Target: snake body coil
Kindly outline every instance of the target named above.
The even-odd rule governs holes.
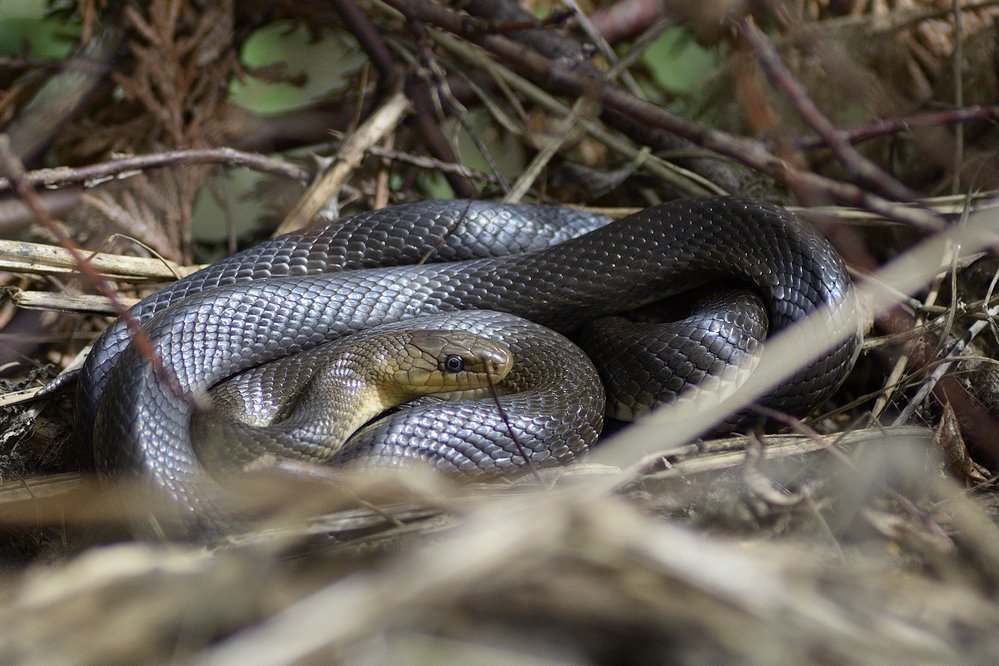
[[[651,208],[549,247],[507,256],[462,259],[491,253],[471,243],[455,251],[450,233],[461,228],[464,216],[499,216],[516,220],[560,219],[574,214],[560,208],[474,205],[461,202],[429,202],[367,214],[362,240],[357,240],[358,218],[348,219],[346,240],[330,228],[276,239],[188,278],[136,307],[156,352],[173,371],[182,392],[206,388],[238,372],[359,330],[434,313],[484,309],[509,313],[568,334],[589,319],[635,307],[691,287],[732,280],[752,288],[763,301],[771,328],[778,330],[819,309],[831,337],[841,340],[824,359],[799,373],[765,401],[774,407],[801,411],[830,395],[850,371],[859,346],[858,320],[842,260],[820,236],[777,207],[749,200],[721,198],[678,202]],[[93,442],[98,469],[108,473],[124,468],[154,481],[186,515],[208,516],[216,510],[217,495],[194,454],[190,435],[191,405],[160,380],[150,362],[128,345],[128,333],[120,325],[110,328],[89,357],[81,378],[78,400],[84,427],[95,423]],[[459,420],[420,422],[424,431],[445,433],[416,456],[469,472],[524,463],[512,455],[509,435],[496,416],[479,430],[487,434],[475,446],[486,447],[479,455],[452,455],[453,445],[450,427]],[[437,250],[448,263],[369,268],[376,260],[361,256],[368,245],[379,245],[391,264],[407,263]],[[550,441],[563,452],[555,457],[544,451],[541,437],[531,455],[564,461],[583,451],[593,441]],[[579,412],[564,392],[551,400],[550,408]],[[603,221],[575,215],[580,231]],[[344,267],[366,269],[326,273]],[[507,453],[490,456],[491,446]]]
[[[457,329],[443,316],[432,316],[403,327],[380,326],[247,371],[218,385],[211,391],[212,409],[196,411],[191,427],[199,461],[209,469],[223,473],[283,457],[305,462],[325,463],[340,451],[347,439],[369,421],[400,405],[438,394],[474,395],[504,382],[513,365],[513,354],[505,344]],[[448,326],[443,329],[422,328],[422,321]],[[273,409],[260,409],[263,400]]]

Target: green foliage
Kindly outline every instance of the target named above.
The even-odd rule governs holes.
[[[295,83],[288,81],[269,82],[257,77],[248,77],[231,85],[231,101],[256,113],[276,113],[302,107],[331,92],[343,88],[366,60],[352,38],[342,33],[329,33],[319,40],[311,40],[308,31],[303,27],[284,22],[268,25],[256,31],[245,43],[240,57],[247,68],[277,67],[281,74],[278,78],[295,79]]]
[[[686,95],[692,92],[713,74],[722,58],[721,54],[701,47],[685,28],[675,27],[666,29],[661,36],[649,46],[643,55],[642,60],[656,84],[669,93],[679,95]]]
[[[78,32],[79,26],[74,23],[67,23],[63,18],[48,15],[46,3],[39,0],[0,0],[0,54],[5,56],[24,55],[39,58],[59,58],[65,56],[72,47],[73,39]]]

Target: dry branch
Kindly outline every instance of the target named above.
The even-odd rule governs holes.
[[[25,242],[0,240],[0,271],[40,275],[63,275],[80,274],[75,259],[70,252],[61,247]],[[166,259],[148,258],[101,253],[87,255],[86,261],[94,270],[105,278],[130,282],[164,281],[177,279],[198,270],[198,266],[184,267]]]
[[[10,294],[11,300],[17,307],[29,310],[41,310],[59,312],[78,315],[114,316],[116,312],[114,306],[108,298],[96,295],[85,295],[61,294],[49,292],[11,289]],[[140,300],[138,298],[118,297],[118,302],[129,308]]]
[[[241,166],[271,175],[295,180],[303,183],[308,180],[308,173],[303,169],[284,161],[253,153],[223,147],[202,149],[167,151],[153,154],[122,157],[83,167],[57,167],[26,172],[23,177],[24,181],[34,186],[63,186],[80,183],[93,187],[114,180],[126,179],[149,169],[196,164],[221,164],[229,166]],[[8,178],[0,177],[0,191],[13,189],[13,185]]]
[[[336,157],[328,164],[302,197],[299,203],[287,216],[277,229],[276,234],[288,233],[308,226],[319,211],[331,201],[335,201],[341,187],[366,154],[369,148],[384,138],[401,120],[409,107],[409,100],[401,93],[395,93],[353,133],[345,139]]]

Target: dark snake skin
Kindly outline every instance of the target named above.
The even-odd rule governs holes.
[[[552,330],[513,315],[481,309],[424,316],[383,324],[360,333],[252,368],[220,384],[213,392],[213,400],[226,417],[218,420],[212,412],[198,412],[192,422],[192,435],[199,462],[216,470],[250,462],[262,455],[289,457],[298,460],[318,460],[318,456],[303,455],[303,446],[298,441],[286,454],[278,437],[255,448],[242,443],[249,440],[243,420],[279,421],[292,411],[298,421],[298,395],[327,357],[326,347],[346,342],[354,349],[363,349],[365,336],[397,330],[428,328],[466,331],[506,345],[515,359],[510,373],[496,386],[511,427],[518,435],[515,443],[509,434],[507,422],[499,417],[494,397],[485,391],[481,397],[446,401],[426,399],[416,401],[413,406],[376,421],[354,434],[343,451],[324,459],[334,465],[398,467],[417,461],[470,476],[511,471],[523,465],[522,453],[527,453],[535,466],[567,463],[585,452],[601,432],[605,404],[604,391],[595,367],[578,346]]]
[[[173,303],[209,288],[273,277],[314,275],[339,271],[413,264],[456,261],[536,251],[606,225],[610,218],[556,206],[532,205],[504,206],[489,202],[457,200],[453,201],[425,201],[396,206],[391,209],[358,214],[326,225],[270,239],[184,278],[141,301],[129,311],[142,324]],[[94,420],[111,371],[132,339],[123,320],[112,323],[97,341],[80,374],[77,392],[79,419],[78,438],[84,450],[90,450]]]
[[[430,313],[485,309],[512,313],[564,333],[573,333],[588,319],[619,312],[698,285],[734,281],[752,288],[762,299],[772,330],[779,330],[822,307],[827,331],[844,341],[763,402],[800,411],[831,395],[850,371],[860,345],[859,322],[843,262],[823,238],[779,208],[751,200],[722,198],[676,202],[651,208],[550,247],[508,256],[462,259],[491,253],[473,242],[453,241],[450,232],[467,225],[462,216],[481,216],[488,228],[493,214],[530,228],[536,220],[575,219],[577,232],[604,222],[560,208],[429,202],[384,210],[340,222],[347,239],[328,229],[275,239],[187,278],[135,307],[158,354],[174,372],[182,392],[207,388],[236,373],[352,332]],[[198,529],[217,527],[220,497],[194,455],[189,428],[193,407],[159,380],[150,364],[130,346],[123,326],[111,327],[89,357],[78,387],[83,439],[89,438],[88,423],[95,423],[93,442],[98,471],[112,475],[123,469],[155,483],[178,509],[181,522],[198,523]],[[506,454],[452,457],[454,416],[446,421],[419,422],[419,429],[446,433],[416,457],[468,472],[495,472],[497,458],[510,468],[525,462],[513,454],[505,426],[485,428],[472,448],[498,446]],[[367,268],[377,261],[361,254],[372,247],[388,255],[389,263],[404,264],[433,253],[452,262],[327,273],[344,266]],[[542,448],[528,454],[563,463],[582,452],[592,441],[568,447],[561,440],[548,443],[569,452],[555,457]],[[682,360],[710,370],[716,359],[698,358],[713,349],[711,341]],[[552,406],[575,411],[564,397],[553,401]],[[517,234],[493,230],[491,236]],[[703,340],[704,328],[692,332]]]

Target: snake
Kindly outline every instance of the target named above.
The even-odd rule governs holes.
[[[567,463],[583,455],[601,431],[606,396],[596,368],[585,353],[564,336],[515,315],[491,311],[477,310],[434,314],[385,324],[246,370],[212,388],[212,410],[195,413],[190,427],[199,464],[207,464],[214,472],[253,465],[258,459],[278,456],[342,466],[402,467],[415,462],[437,462],[435,466],[473,477],[488,471],[499,474],[516,470],[528,454],[532,465],[541,466]],[[366,350],[368,337],[392,336],[433,325],[449,339],[457,334],[471,335],[481,346],[498,345],[510,355],[512,368],[498,367],[489,375],[489,390],[448,391],[444,403],[442,390],[432,389],[431,399],[407,403],[406,409],[376,421],[350,436],[349,444],[336,451],[325,443],[313,444],[310,437],[273,437],[272,427],[314,423],[310,408],[303,409],[304,391],[313,387],[317,367],[325,367],[340,349],[354,356]],[[342,416],[348,400],[334,402],[324,394],[318,408]],[[239,446],[218,447],[217,442],[240,442]],[[497,409],[495,394],[501,395],[502,414]],[[510,436],[508,422],[516,429],[516,440]]]
[[[151,483],[194,529],[212,529],[224,500],[197,456],[190,428],[197,404],[189,397],[242,372],[376,326],[401,326],[426,315],[472,316],[471,333],[486,331],[473,316],[499,317],[507,330],[528,329],[544,350],[558,345],[534,327],[573,337],[588,321],[646,306],[662,298],[716,283],[746,286],[758,301],[771,334],[811,315],[819,317],[833,344],[827,354],[761,399],[765,406],[801,414],[829,397],[845,379],[858,356],[861,341],[858,308],[842,258],[821,235],[779,206],[747,198],[722,197],[671,201],[614,221],[562,207],[463,201],[427,201],[382,209],[270,240],[209,267],[140,302],[132,311],[151,344],[151,353],[131,344],[126,324],[113,323],[98,340],[83,367],[77,391],[81,441],[92,446],[97,470],[104,476],[134,475]],[[361,430],[362,443],[350,449],[384,462],[409,456],[471,475],[538,464],[562,464],[581,457],[595,441],[601,426],[589,410],[603,401],[602,390],[584,382],[536,399],[532,407],[555,411],[518,413],[514,395],[500,397],[500,408],[483,417],[438,406],[431,417],[405,412],[400,421]],[[702,300],[694,299],[694,321],[682,319],[644,344],[638,392],[652,401],[668,401],[676,390],[712,379],[730,367],[729,358],[742,354],[742,327],[717,335],[718,320],[734,319],[729,300],[715,306],[719,317],[700,321]],[[635,392],[637,379],[619,379],[614,363],[597,371],[607,384]],[[633,396],[607,399],[616,411],[638,413]],[[665,389],[648,388],[645,380],[658,378],[669,371]],[[169,382],[149,359],[160,358],[172,376]],[[471,439],[459,424],[469,416]],[[601,393],[598,401],[582,393]]]
[[[492,385],[502,384],[512,368],[514,358],[506,345],[464,330],[423,328],[423,324],[448,324],[447,318],[431,316],[407,323],[406,327],[378,326],[366,332],[332,341],[282,362],[266,364],[227,381],[212,390],[212,409],[195,412],[192,427],[200,463],[222,473],[234,466],[251,467],[278,456],[305,462],[324,462],[340,451],[349,436],[380,414],[392,408],[431,395],[473,395]],[[239,446],[218,446],[218,442],[240,442]],[[258,402],[265,401],[270,410],[260,409]]]

